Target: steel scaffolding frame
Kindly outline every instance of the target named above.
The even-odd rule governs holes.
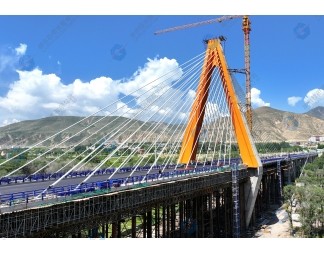
[[[230,170],[225,172],[212,173],[200,176],[190,176],[186,179],[157,184],[150,186],[141,188],[125,190],[118,192],[101,195],[93,197],[76,200],[59,204],[50,205],[0,215],[0,237],[21,237],[32,236],[37,233],[44,233],[46,236],[46,232],[74,226],[83,229],[91,228],[89,218],[98,225],[109,222],[115,222],[133,215],[144,213],[158,203],[163,203],[163,205],[171,205],[200,194],[207,194],[225,184],[230,185],[232,179]],[[248,178],[248,174],[247,170],[243,169],[238,171],[238,177],[242,182]]]
[[[235,238],[239,238],[240,236],[240,217],[239,198],[239,188],[238,169],[238,165],[237,167],[236,163],[232,169],[232,189],[233,209],[233,237]]]

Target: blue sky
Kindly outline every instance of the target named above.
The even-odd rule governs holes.
[[[0,16],[1,23],[6,25],[1,27],[0,48],[0,108],[10,101],[3,101],[12,90],[14,82],[20,79],[16,70],[32,71],[34,67],[40,69],[44,75],[53,74],[61,79],[62,84],[68,85],[79,79],[83,82],[88,82],[100,77],[108,77],[114,80],[128,79],[141,67],[147,63],[148,59],[161,58],[174,59],[180,64],[204,51],[203,39],[220,35],[224,35],[227,39],[225,47],[225,52],[230,68],[244,68],[243,45],[243,33],[241,29],[241,19],[234,19],[221,24],[217,23],[180,31],[165,34],[158,36],[153,35],[153,31],[178,25],[214,18],[219,16],[183,16],[20,16]],[[296,112],[304,112],[318,105],[324,105],[324,78],[323,74],[324,40],[323,32],[324,16],[250,16],[252,24],[251,39],[251,70],[256,106],[269,103],[271,107]],[[13,119],[21,120],[28,117],[28,114],[20,114],[16,119],[13,108],[9,111]],[[238,82],[244,87],[244,78],[238,74]],[[30,118],[43,117],[30,113]],[[290,99],[290,106],[287,101],[289,97],[298,97]],[[304,101],[308,92],[308,100]],[[22,97],[15,100],[24,100]]]

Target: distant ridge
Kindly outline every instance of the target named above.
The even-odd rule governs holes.
[[[274,142],[289,141],[307,141],[311,135],[324,135],[324,119],[312,116],[308,113],[318,113],[322,111],[323,107],[318,107],[304,114],[298,114],[279,110],[268,107],[261,107],[253,110],[253,135],[256,142],[263,142],[270,141]],[[82,119],[82,117],[68,116],[59,116],[57,117],[50,117],[34,120],[23,121],[5,126],[0,128],[0,144],[1,148],[16,147],[26,147],[41,141],[51,136],[57,132],[69,126]],[[51,146],[59,143],[81,130],[91,124],[92,126],[58,147],[67,147],[75,144],[110,122],[114,120],[113,124],[110,124],[97,134],[92,137],[86,144],[93,143],[99,140],[116,127],[130,120],[123,117],[110,116],[95,124],[94,123],[102,117],[94,116],[66,131],[54,138],[46,142],[43,146]],[[144,123],[138,120],[131,120],[127,126],[131,125],[130,129],[122,134],[127,127],[120,131],[120,135],[116,137],[117,142],[120,142],[127,138],[138,128]],[[139,136],[141,137],[145,135],[151,123],[146,123],[141,129],[141,133],[134,137],[129,142],[135,141]],[[170,127],[164,137],[166,140],[173,131],[173,127]],[[165,125],[160,125],[156,132],[158,135],[165,127]]]
[[[324,108],[323,106],[319,106],[315,108],[314,108],[309,111],[304,114],[306,114],[310,116],[311,116],[324,120]]]
[[[253,134],[256,141],[260,140],[261,141],[269,140],[278,141],[307,141],[311,135],[320,134],[324,134],[324,120],[322,119],[316,118],[307,114],[300,114],[278,110],[270,107],[261,107],[254,110],[254,115],[253,119],[254,123],[254,130]]]

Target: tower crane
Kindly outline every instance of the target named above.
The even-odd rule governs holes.
[[[206,25],[214,23],[221,23],[221,22],[237,18],[242,18],[242,28],[244,35],[244,47],[245,67],[244,71],[246,78],[246,116],[248,127],[252,133],[252,118],[251,95],[251,89],[250,66],[250,39],[251,23],[247,15],[231,15],[229,16],[224,16],[219,18],[188,24],[174,27],[166,29],[160,30],[154,33],[155,35],[159,35],[164,33],[191,28],[203,25]]]

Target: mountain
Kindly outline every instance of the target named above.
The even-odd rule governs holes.
[[[279,110],[268,107],[261,107],[254,110],[253,121],[253,135],[256,141],[307,141],[310,136],[315,135],[324,135],[324,120],[316,118],[307,114],[300,114],[289,112]]]
[[[102,117],[100,116],[94,116],[82,121],[83,117],[67,116],[62,116],[58,117],[49,117],[36,120],[32,120],[24,121],[8,125],[0,128],[0,148],[17,147],[17,146],[22,147],[29,146],[46,139],[50,138],[41,145],[46,146],[51,146],[62,142],[62,144],[57,147],[66,147],[78,143],[90,135],[93,136],[81,144],[85,145],[92,144],[100,140],[108,134],[115,134],[113,139],[117,142],[125,140],[138,129],[140,130],[140,136],[145,136],[150,128],[152,123],[146,123],[136,120],[131,120],[127,118],[115,116]],[[155,132],[158,136],[165,128],[166,124],[161,124],[156,128]],[[137,139],[139,136],[133,136],[129,141],[131,142]],[[67,130],[66,128],[78,122],[80,122]],[[66,139],[77,133],[78,134],[69,140]],[[173,131],[172,125],[168,130],[168,132]],[[65,130],[55,136],[53,135],[62,130]],[[90,128],[84,129],[89,126],[90,124]],[[168,137],[168,133],[164,135]]]
[[[48,138],[50,139],[41,145],[46,146],[50,146],[63,142],[57,147],[65,147],[70,146],[79,142],[90,135],[93,135],[90,139],[80,143],[85,145],[92,144],[104,137],[110,133],[117,133],[113,138],[117,143],[129,138],[137,129],[141,130],[128,140],[134,143],[138,138],[143,139],[152,125],[157,124],[152,122],[145,123],[138,120],[132,120],[122,117],[113,116],[104,118],[99,116],[94,116],[82,121],[82,117],[66,116],[59,117],[49,117],[41,119],[24,121],[5,126],[0,128],[0,148],[17,147],[24,147],[29,146]],[[268,107],[261,107],[253,110],[253,136],[256,142],[305,141],[312,135],[324,135],[324,120],[307,114],[299,114],[282,111]],[[152,140],[164,130],[167,130],[160,140],[166,140],[173,132],[177,132],[176,126],[172,126],[166,127],[165,122],[157,127],[154,133],[157,135],[150,136]],[[77,122],[81,122],[66,130],[63,129]],[[52,136],[60,130],[65,130],[56,136]],[[76,136],[67,141],[67,139],[78,132]],[[83,131],[89,125],[91,127]],[[117,127],[123,127],[118,130]]]
[[[306,114],[310,116],[311,116],[324,120],[324,108],[323,106],[319,106],[315,108],[314,108],[309,111],[304,114]]]

